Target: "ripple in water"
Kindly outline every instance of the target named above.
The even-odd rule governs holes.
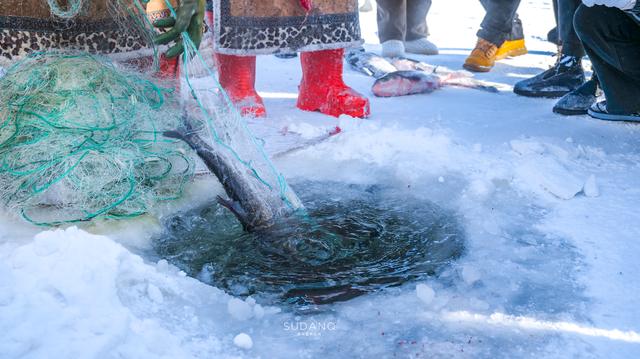
[[[320,304],[348,300],[366,293],[436,274],[462,253],[464,234],[455,216],[432,203],[393,195],[377,187],[365,187],[331,183],[306,183],[297,189],[308,211],[308,219],[290,218],[275,226],[267,232],[245,233],[232,215],[216,204],[194,209],[177,215],[166,221],[164,233],[153,241],[158,254],[194,277],[238,296],[275,297],[290,303],[303,304]]]

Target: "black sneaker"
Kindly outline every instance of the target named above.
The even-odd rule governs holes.
[[[558,28],[556,26],[547,33],[547,41],[557,45],[561,45],[561,43],[558,32]]]
[[[557,102],[553,108],[553,112],[556,113],[568,116],[575,115],[586,115],[589,109],[595,102],[600,91],[598,89],[598,82],[596,76],[594,75],[591,80],[586,82],[576,90],[572,91],[565,95]]]
[[[555,66],[544,72],[531,78],[516,83],[514,87],[514,92],[519,95],[529,97],[535,97],[558,98],[580,87],[585,81],[585,77],[581,62],[578,58],[570,56],[562,56]]]
[[[602,100],[604,101],[597,102],[592,105],[588,111],[588,113],[591,117],[602,120],[615,121],[623,121],[640,122],[640,112],[635,113],[631,114],[612,114],[607,111],[607,105],[606,100]]]

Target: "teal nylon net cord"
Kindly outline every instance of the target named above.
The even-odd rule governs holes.
[[[67,9],[63,9],[60,5],[58,0],[46,0],[49,6],[52,14],[58,17],[65,19],[70,19],[79,15],[82,9],[84,4],[84,0],[68,0]]]
[[[147,213],[160,201],[179,198],[193,177],[195,154],[182,143],[162,137],[163,131],[180,129],[187,118],[203,139],[235,160],[265,188],[276,193],[291,209],[301,213],[302,205],[218,83],[214,69],[192,42],[187,33],[183,33],[181,40],[185,48],[177,81],[160,85],[149,75],[158,69],[160,51],[150,40],[156,33],[139,0],[116,0],[108,3],[112,19],[124,34],[136,34],[147,41],[146,56],[152,59],[145,67],[130,68],[112,64],[108,59],[71,49],[64,52],[53,50],[37,53],[10,68],[0,82],[0,196],[6,207],[20,214],[31,223],[51,226],[103,218],[119,219],[135,217]],[[79,0],[65,8],[70,11],[76,3],[83,6]],[[168,6],[175,17],[175,11],[167,1]],[[60,16],[52,6],[53,15]]]
[[[178,198],[194,173],[193,161],[181,143],[163,137],[161,132],[178,127],[181,116],[178,105],[171,102],[171,90],[163,88],[135,74],[124,72],[110,64],[107,60],[87,54],[69,54],[50,52],[35,54],[11,67],[0,81],[3,90],[0,94],[0,191],[5,205],[20,212],[27,221],[41,225],[54,225],[90,220],[97,217],[118,218],[131,218],[145,213],[158,201]]]

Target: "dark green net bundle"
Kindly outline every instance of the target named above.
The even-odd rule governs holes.
[[[35,224],[54,225],[90,220],[96,218],[131,218],[148,212],[156,202],[179,197],[194,174],[194,164],[185,146],[180,142],[163,137],[162,132],[179,127],[182,116],[179,102],[171,89],[161,87],[143,76],[118,67],[104,58],[84,53],[52,52],[34,54],[11,67],[0,81],[0,197],[5,207]]]

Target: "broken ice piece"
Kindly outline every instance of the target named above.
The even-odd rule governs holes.
[[[435,291],[429,286],[425,284],[418,284],[416,287],[416,293],[418,298],[424,303],[428,305],[432,303],[435,296]]]
[[[595,175],[591,174],[585,183],[583,189],[583,193],[588,197],[598,197],[600,194]]]
[[[252,339],[248,334],[244,333],[240,333],[234,337],[233,341],[236,346],[243,349],[250,349],[253,347],[253,343]]]

